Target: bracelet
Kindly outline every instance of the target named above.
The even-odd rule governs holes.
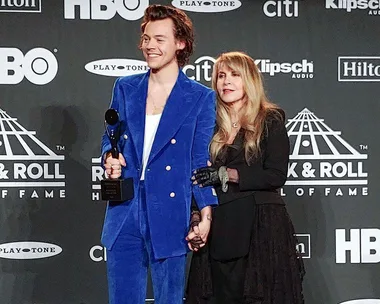
[[[228,190],[228,185],[227,183],[229,180],[227,169],[227,167],[225,166],[221,166],[218,171],[218,175],[221,182],[223,192],[227,192]]]

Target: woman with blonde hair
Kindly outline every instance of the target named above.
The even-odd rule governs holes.
[[[296,250],[296,241],[293,225],[278,190],[286,182],[289,157],[289,142],[284,122],[285,116],[284,111],[267,100],[260,72],[251,57],[241,52],[229,52],[221,55],[215,62],[212,79],[213,88],[217,93],[217,120],[215,133],[210,144],[211,166],[197,169],[192,177],[195,187],[214,186],[220,205],[214,208],[209,241],[205,245],[197,235],[197,213],[193,211],[192,228],[187,237],[190,249],[194,251],[189,274],[186,304],[212,303],[221,304],[304,304],[302,292],[302,281],[304,274],[303,263]]]

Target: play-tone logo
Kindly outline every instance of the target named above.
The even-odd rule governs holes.
[[[4,110],[0,109],[0,199],[5,199],[12,194],[20,198],[44,198],[48,199],[57,198],[65,198],[65,176],[62,172],[61,166],[64,160],[64,156],[58,155],[51,150],[35,136],[36,131],[29,131],[25,128],[14,118],[7,114]],[[63,150],[63,146],[59,146],[59,150]]]
[[[116,14],[116,13],[126,20],[136,20],[141,18],[144,14],[145,9],[149,6],[149,0],[80,0],[64,0],[64,19],[74,19],[78,18],[78,15],[76,9],[78,9],[79,13],[79,19],[105,20],[109,20],[113,18]]]
[[[34,13],[40,13],[41,11],[41,0],[0,0],[0,12],[16,12],[21,13],[19,12]]]
[[[116,77],[133,75],[146,72],[148,69],[147,63],[145,61],[130,59],[118,59],[102,59],[90,62],[85,65],[85,68],[88,72],[99,75]]]
[[[25,242],[16,242],[10,243],[0,244],[0,258],[21,260],[32,259],[40,259],[47,258],[58,255],[62,252],[62,248],[58,245],[40,242],[31,242],[27,241]]]
[[[354,10],[368,10],[368,15],[380,15],[380,0],[326,0],[325,4],[325,8],[327,9],[344,10],[349,13],[353,11]]]
[[[380,229],[374,228],[368,228],[366,229],[348,229],[349,233],[346,235],[346,229],[336,229],[336,263],[347,263],[347,259],[350,263],[380,263]],[[349,253],[350,258],[348,259],[347,255]]]
[[[173,0],[172,5],[183,10],[194,12],[203,12],[207,13],[222,12],[231,11],[237,9],[242,5],[241,1],[237,0],[181,0]]]
[[[297,251],[301,256],[302,258],[307,259],[311,258],[311,235],[309,234],[295,234],[295,235],[297,238],[298,242],[296,246]]]
[[[269,0],[271,1],[266,1],[263,6],[263,11],[266,16],[271,17],[287,17],[291,18],[291,17],[295,18],[299,16],[299,1],[285,0],[281,1],[277,1]]]
[[[313,112],[305,108],[293,118],[288,120],[286,126],[291,146],[288,174],[287,186],[302,186],[295,189],[296,194],[299,196],[307,195],[312,196],[315,192],[315,186],[325,186],[323,193],[326,196],[332,195],[339,196],[348,195],[352,196],[361,195],[368,195],[368,174],[365,169],[366,154],[361,154],[341,137],[341,132],[332,130],[324,121],[316,116]],[[365,150],[369,147],[361,145],[360,149]],[[286,195],[283,191],[284,187],[281,194]]]
[[[380,82],[380,56],[339,56],[338,59],[338,82]]]
[[[33,48],[24,55],[18,48],[0,48],[0,84],[19,84],[25,77],[32,83],[38,85],[44,85],[52,81],[55,77],[58,71],[58,63],[56,58],[53,53],[46,49],[42,48]]]

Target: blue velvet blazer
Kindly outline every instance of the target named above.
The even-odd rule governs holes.
[[[148,161],[145,173],[145,186],[151,238],[155,258],[164,258],[182,255],[187,252],[187,243],[185,239],[188,232],[191,200],[193,194],[199,209],[217,204],[216,192],[210,187],[201,188],[192,186],[190,178],[193,169],[206,166],[209,158],[208,147],[213,133],[215,122],[215,93],[210,89],[188,78],[183,72],[179,70],[179,75],[165,106],[156,134]],[[141,174],[145,123],[147,91],[150,72],[118,78],[115,83],[110,107],[118,111],[121,124],[121,134],[118,146],[126,161],[127,165],[122,172],[122,178],[133,177],[135,194],[132,200],[116,204],[108,201],[102,236],[102,243],[107,249],[111,249],[131,209],[131,205],[139,198],[139,183]],[[104,155],[111,147],[108,137],[104,135],[102,141],[102,160]]]

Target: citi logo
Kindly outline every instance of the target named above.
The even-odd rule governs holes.
[[[83,19],[102,20],[109,20],[113,18],[117,14],[121,17],[126,20],[137,20],[144,16],[144,11],[149,5],[149,0],[128,1],[124,0],[64,0],[64,19],[77,19],[79,14],[79,19]]]
[[[11,259],[23,260],[28,259],[40,259],[47,258],[58,255],[62,252],[62,248],[58,245],[40,242],[14,242],[10,243],[0,244],[0,258]]]
[[[212,78],[212,71],[214,64],[216,60],[212,57],[208,56],[202,56],[195,60],[195,61],[193,65],[187,65],[182,68],[183,72],[191,79],[198,81],[210,82]]]
[[[339,304],[380,304],[380,299],[356,299],[358,300],[354,300],[346,301]]]
[[[110,76],[114,77],[127,76],[146,72],[148,69],[147,62],[143,61],[131,59],[103,59],[90,62],[85,65],[85,69],[89,72],[95,74],[105,76]]]
[[[345,10],[348,12],[352,12],[352,10],[357,10],[355,9],[364,10],[368,9],[368,15],[380,15],[380,0],[326,0],[325,4],[325,8],[328,9],[336,9]]]
[[[25,77],[32,83],[38,85],[44,85],[52,81],[55,77],[58,71],[58,62],[53,53],[46,49],[42,48],[33,48],[24,55],[18,48],[0,48],[0,84],[19,84]]]
[[[105,247],[99,245],[95,245],[90,249],[89,254],[90,259],[95,262],[102,262],[102,261],[106,262],[107,260],[107,252]]]
[[[41,0],[0,0],[0,12],[23,12],[40,13],[41,11]]]
[[[347,263],[348,260],[351,263],[380,263],[380,229],[374,228],[369,228],[367,229],[349,229],[347,232],[346,229],[336,229],[335,235],[336,237],[336,263]]]
[[[258,67],[263,74],[268,74],[271,76],[273,76],[280,73],[285,74],[290,74],[292,78],[298,79],[313,78],[314,76],[313,71],[314,73],[314,67],[313,62],[309,62],[307,59],[302,59],[301,62],[293,62],[295,63],[285,62],[281,63],[277,62],[272,62],[268,59],[256,59],[255,62]]]
[[[263,11],[266,16],[271,17],[298,17],[299,15],[299,1],[285,0],[281,1],[277,1],[269,0],[271,1],[266,1],[263,6]]]
[[[243,4],[238,0],[200,0],[173,0],[172,5],[183,10],[194,12],[203,12],[207,13],[231,11],[239,8]]]
[[[380,82],[380,56],[339,56],[338,59],[338,82]]]
[[[298,242],[296,246],[296,249],[302,258],[307,259],[311,258],[311,235],[309,234],[295,234],[296,237]]]

